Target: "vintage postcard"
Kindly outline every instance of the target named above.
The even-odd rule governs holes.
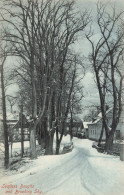
[[[123,0],[47,0],[0,0],[0,195],[16,194],[59,195],[124,195],[124,4]]]

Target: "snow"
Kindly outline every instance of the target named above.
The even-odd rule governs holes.
[[[85,129],[88,129],[88,125],[93,123],[91,122],[83,122],[83,125]]]
[[[22,154],[21,153],[21,142],[14,142],[12,145],[12,152],[13,156],[18,155]],[[25,153],[27,150],[29,153],[30,147],[30,142],[28,141],[24,141],[24,149]],[[11,145],[9,145],[9,150],[10,152],[9,153],[11,153]],[[10,155],[11,155],[12,154],[10,154]]]
[[[8,184],[17,185],[17,189],[12,189],[12,192],[14,195],[16,190],[23,190],[19,189],[21,184],[26,185],[23,189],[25,194],[35,194],[35,189],[38,189],[37,194],[52,195],[112,195],[110,194],[117,195],[124,195],[124,183],[123,179],[124,169],[124,163],[117,157],[96,152],[96,149],[92,148],[92,141],[86,139],[82,139],[74,138],[73,140],[74,148],[71,152],[63,155],[41,156],[35,160],[25,159],[21,162],[25,161],[24,165],[16,172],[10,171],[5,172],[5,175],[1,179],[1,186],[4,184]],[[63,145],[70,141],[69,136],[65,136],[63,141]],[[7,188],[1,188],[2,194],[4,194]],[[28,185],[35,185],[32,187]]]
[[[12,148],[13,155],[16,154],[21,154],[21,142],[15,142],[17,143],[13,143]],[[60,152],[64,151],[63,150],[63,148],[65,145],[70,143],[70,136],[69,135],[67,136],[63,136],[63,137],[60,148]],[[30,149],[30,142],[28,141],[24,141],[24,147],[25,149],[23,150],[28,152]],[[56,138],[55,137],[57,136],[54,136],[54,139],[53,146],[55,152],[56,142]],[[11,151],[11,145],[9,145],[9,151]],[[38,143],[36,140],[36,145],[38,145]]]

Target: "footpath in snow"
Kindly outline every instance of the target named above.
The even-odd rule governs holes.
[[[43,156],[37,158],[39,159],[33,160],[25,159],[24,165],[17,171],[8,171],[5,176],[1,177],[0,184],[0,188],[1,194],[32,194],[55,195],[124,195],[124,163],[120,161],[119,157],[112,156],[99,153],[92,147],[92,141],[84,139],[73,138],[74,148],[72,152],[63,155]]]

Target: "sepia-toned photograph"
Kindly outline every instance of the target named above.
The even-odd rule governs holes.
[[[3,195],[30,195],[124,195],[124,4],[123,0],[0,0],[0,194]]]

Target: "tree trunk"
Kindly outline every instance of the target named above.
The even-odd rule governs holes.
[[[53,154],[53,137],[54,133],[53,135],[51,130],[51,133],[48,125],[47,118],[44,123],[45,127],[44,125],[45,131],[45,155],[49,155]]]
[[[54,135],[53,133],[50,137],[49,146],[49,154],[51,154],[52,156],[53,152],[53,141]]]
[[[101,146],[102,136],[103,138],[104,126],[102,122],[102,127],[99,140],[98,143],[99,148]]]
[[[42,143],[42,133],[43,135],[42,131],[42,127],[40,126],[39,126],[37,132],[38,144],[41,145]]]
[[[59,133],[58,125],[58,121],[56,124],[56,155],[58,155],[59,154],[60,144],[59,136],[58,131]]]
[[[56,155],[59,155],[60,146],[60,142],[61,141],[57,140],[56,145]]]
[[[65,127],[65,119],[62,123],[61,131],[60,138],[57,138],[56,143],[56,154],[58,155],[59,154],[60,146],[64,133]]]
[[[50,154],[53,155],[53,138],[54,136],[52,134],[50,141]]]
[[[21,105],[21,158],[23,158],[24,152],[24,137],[23,124],[23,105]]]
[[[73,136],[72,127],[73,129],[73,124],[72,111],[71,113],[70,126],[70,131],[69,129],[70,133],[70,140],[72,143]]]
[[[12,153],[12,147],[13,143],[11,141],[11,158],[13,156]]]
[[[36,141],[35,134],[35,130],[36,129],[32,128],[30,130],[30,155],[31,159],[33,159],[37,158],[36,147]]]
[[[4,79],[4,75],[3,68],[4,62],[3,62],[0,68],[1,68],[1,81],[2,95],[2,104],[3,116],[3,120],[4,134],[4,138],[5,152],[5,157],[4,162],[5,168],[8,168],[9,164],[9,150],[8,135],[8,129],[7,125],[6,112],[6,105],[5,94]]]
[[[37,126],[36,124],[37,120],[36,122],[37,110],[37,95],[36,88],[35,77],[36,77],[35,73],[34,58],[34,51],[32,47],[31,54],[30,64],[31,70],[31,76],[32,92],[32,117],[34,121],[33,129],[31,126],[30,142],[30,153],[31,159],[33,159],[37,157],[36,144],[36,126]],[[34,44],[34,39],[33,42]]]
[[[113,147],[113,143],[114,133],[112,132],[108,135],[106,135],[106,142],[105,146],[105,150],[108,154],[111,150],[112,152]]]
[[[49,147],[50,141],[50,137],[48,133],[48,131],[45,136],[45,155],[49,155]]]
[[[54,134],[53,133],[49,133],[47,130],[45,137],[45,155],[52,155],[53,153],[53,142]]]

